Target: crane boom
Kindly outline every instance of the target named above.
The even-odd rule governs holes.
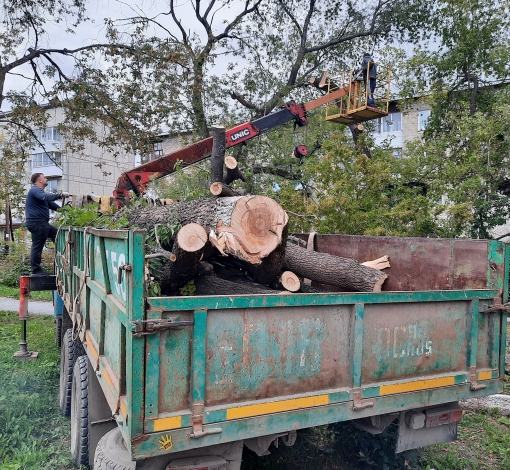
[[[150,182],[168,175],[175,171],[175,166],[178,161],[184,166],[188,166],[204,159],[211,155],[213,143],[213,138],[209,137],[127,171],[122,174],[117,181],[117,185],[113,193],[118,207],[122,207],[130,197],[130,191],[139,194],[143,193]],[[299,126],[304,126],[308,124],[306,116],[308,112],[327,103],[341,98],[351,92],[351,84],[304,104],[297,104],[292,101],[286,103],[277,111],[252,121],[245,122],[226,131],[226,149],[230,148],[243,143],[267,131],[285,123],[293,121]]]

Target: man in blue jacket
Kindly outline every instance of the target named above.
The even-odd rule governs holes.
[[[32,236],[32,243],[30,259],[32,274],[37,275],[51,275],[41,268],[41,255],[46,241],[49,237],[53,242],[57,233],[57,228],[49,224],[50,214],[50,209],[56,210],[61,207],[52,201],[63,198],[64,193],[58,194],[45,193],[44,189],[47,185],[48,181],[43,173],[34,173],[31,178],[32,186],[27,195],[26,202],[26,225]]]

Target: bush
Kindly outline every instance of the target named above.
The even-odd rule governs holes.
[[[0,283],[12,287],[19,287],[19,276],[26,276],[31,274],[30,257],[30,240],[26,241],[11,242],[0,249]],[[42,268],[49,272],[53,272],[53,260],[54,254],[53,249],[44,248],[42,255]]]

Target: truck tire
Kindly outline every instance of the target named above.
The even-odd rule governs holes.
[[[87,356],[81,356],[76,359],[73,371],[73,379],[71,399],[71,452],[76,465],[79,467],[89,465],[89,438],[88,427],[89,423],[88,414],[88,360]]]
[[[71,395],[72,387],[73,369],[76,358],[84,354],[84,350],[80,340],[73,341],[72,329],[68,329],[63,336],[61,349],[60,372],[60,381],[59,398],[60,410],[64,416],[70,416],[71,410]]]
[[[136,466],[136,462],[132,461],[125,445],[119,428],[117,427],[104,435],[99,442],[96,449],[94,460],[94,470],[135,470]]]
[[[55,320],[56,341],[56,343],[57,347],[61,348],[62,342],[62,318],[58,316]]]

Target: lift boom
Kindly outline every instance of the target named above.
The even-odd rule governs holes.
[[[125,205],[130,197],[130,190],[138,195],[143,193],[150,182],[168,175],[175,171],[175,166],[178,161],[184,166],[188,166],[204,159],[211,155],[213,143],[213,138],[209,137],[200,141],[191,144],[186,147],[139,166],[125,172],[119,177],[116,188],[113,193],[118,207]],[[230,148],[243,143],[271,129],[288,122],[294,121],[297,126],[306,126],[308,122],[306,116],[308,112],[316,108],[349,95],[355,90],[355,84],[351,83],[310,102],[298,104],[292,101],[286,103],[277,111],[253,121],[249,121],[230,129],[226,131],[226,149]],[[387,115],[381,111],[380,115]]]

